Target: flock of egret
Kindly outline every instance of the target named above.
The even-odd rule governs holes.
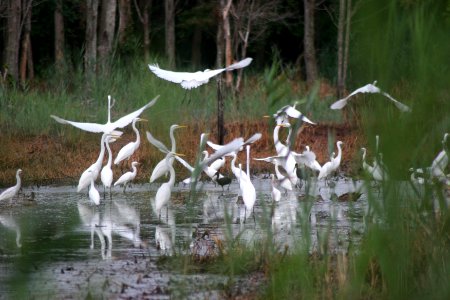
[[[152,170],[150,183],[164,175],[170,174],[169,180],[158,188],[155,198],[156,211],[161,215],[161,209],[169,203],[176,179],[173,164],[176,159],[191,172],[191,176],[182,181],[187,184],[197,183],[201,171],[205,173],[209,178],[223,187],[230,184],[232,179],[222,174],[220,170],[225,167],[226,157],[231,157],[230,166],[231,172],[238,181],[241,195],[247,212],[251,212],[256,200],[256,191],[250,177],[250,145],[262,137],[258,132],[247,140],[237,138],[225,145],[217,145],[208,140],[208,134],[201,134],[199,148],[203,150],[201,159],[193,166],[180,156],[184,156],[176,152],[175,129],[187,127],[175,124],[170,127],[171,150],[158,140],[148,130],[146,134],[147,140],[166,156]],[[293,106],[287,104],[273,115],[276,122],[273,132],[275,156],[253,159],[273,163],[273,174],[271,174],[272,196],[275,201],[280,201],[282,190],[286,192],[298,186],[307,174],[316,175],[318,180],[326,180],[337,171],[342,160],[342,141],[336,141],[337,156],[334,151],[329,160],[321,166],[317,161],[315,154],[307,145],[305,151],[298,153],[292,149],[291,138],[293,127],[290,122],[290,117],[300,122],[315,124]],[[140,135],[135,122],[147,121],[138,117],[158,101],[158,96],[139,109],[111,123],[112,96],[108,96],[108,118],[106,124],[75,122],[51,115],[59,123],[68,124],[88,132],[102,133],[98,159],[81,174],[77,189],[80,193],[89,186],[89,198],[97,206],[100,202],[100,195],[95,186],[99,174],[105,190],[118,185],[124,185],[124,193],[127,185],[136,177],[138,161],[131,162],[132,171],[124,173],[113,185],[113,174],[112,169],[113,155],[109,144],[120,138],[123,133],[117,129],[123,128],[131,123],[133,130],[136,135],[136,140],[125,145],[118,153],[114,160],[115,165],[130,159],[140,146]],[[250,57],[224,68],[193,73],[162,70],[156,65],[149,65],[150,70],[158,77],[179,84],[186,89],[192,89],[208,82],[210,78],[223,72],[246,67],[252,62]],[[410,108],[376,87],[376,81],[355,90],[346,97],[337,101],[331,105],[331,109],[342,109],[352,97],[359,93],[380,93],[395,104],[400,111],[409,112]],[[419,175],[427,173],[431,177],[446,178],[444,171],[448,163],[448,152],[444,149],[438,156],[428,170],[413,170],[411,178],[418,182]],[[363,169],[378,181],[385,180],[388,176],[382,162],[381,153],[376,155],[373,165],[366,163],[366,149],[362,148]],[[17,184],[0,194],[0,200],[11,199],[18,193],[21,184],[19,168],[16,175]],[[246,170],[243,170],[241,162],[236,166],[238,151],[247,150]],[[285,143],[278,138],[281,127],[290,130]],[[108,155],[107,163],[102,167],[106,148]],[[206,144],[215,151],[210,155],[206,148]],[[445,134],[444,145],[449,134]],[[378,135],[377,137],[377,154],[378,152]]]

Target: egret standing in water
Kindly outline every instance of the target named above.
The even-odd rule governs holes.
[[[177,72],[160,69],[157,64],[149,65],[150,70],[158,77],[172,82],[180,84],[184,88],[189,90],[198,87],[209,82],[209,79],[225,71],[231,71],[237,69],[243,68],[247,66],[252,62],[252,58],[246,58],[227,67],[219,69],[213,70],[206,69],[205,71],[189,72]]]
[[[111,136],[108,136],[105,141],[107,152],[108,150],[108,159],[107,163],[102,169],[100,175],[102,183],[104,187],[104,198],[106,194],[106,188],[108,188],[111,196],[111,187],[113,180],[113,172],[111,168],[112,162],[112,154],[111,149],[109,144],[111,140]]]
[[[98,191],[95,187],[94,178],[92,175],[90,178],[89,199],[96,205],[98,206],[100,203],[100,196]],[[94,171],[90,170],[89,169],[89,173],[91,173]]]
[[[137,166],[139,163],[135,161],[133,162],[132,163],[132,170],[134,171],[130,171],[123,174],[114,184],[114,186],[122,184],[124,187],[123,192],[125,192],[126,188],[128,183],[135,179],[135,178],[137,174]]]
[[[91,176],[95,182],[100,172],[104,156],[105,148],[105,143],[106,139],[111,135],[105,133],[102,135],[101,142],[101,148],[99,156],[96,162],[83,172],[79,180],[79,183],[77,188],[77,192],[79,192],[85,188],[89,185],[91,181]]]
[[[410,112],[411,108],[393,98],[392,96],[385,92],[379,89],[376,85],[377,81],[374,81],[373,84],[368,84],[364,86],[357,89],[350,94],[348,96],[333,103],[330,108],[333,109],[341,109],[346,106],[347,103],[350,98],[355,95],[359,93],[378,93],[386,97],[393,102],[398,109],[404,112]]]
[[[136,141],[132,142],[129,143],[122,148],[119,152],[114,161],[114,164],[118,164],[122,161],[126,159],[129,159],[139,147],[140,145],[140,135],[138,130],[136,127],[136,122],[141,121],[147,121],[147,120],[139,118],[135,118],[132,123],[132,127],[134,131],[136,134]]]
[[[5,190],[0,194],[0,201],[3,200],[11,199],[17,195],[21,187],[21,180],[20,175],[22,172],[21,168],[16,171],[16,185]]]
[[[342,154],[342,149],[341,147],[343,143],[342,141],[338,141],[336,144],[338,149],[338,153],[336,157],[332,157],[331,160],[323,165],[319,173],[318,179],[325,179],[328,177],[339,168],[341,162]]]
[[[120,136],[123,133],[114,129],[123,128],[129,124],[136,118],[146,109],[154,105],[159,97],[159,94],[150,102],[139,109],[127,115],[122,117],[114,122],[110,122],[110,104],[108,106],[108,120],[106,124],[90,123],[76,122],[63,119],[52,114],[51,117],[61,124],[69,124],[85,131],[98,133],[102,132],[108,134],[112,134]],[[110,103],[110,97],[108,99]]]
[[[175,155],[179,156],[183,156],[183,155],[170,152],[166,155],[165,162],[169,168],[170,176],[169,181],[161,185],[158,189],[155,198],[155,206],[156,212],[161,219],[161,210],[163,206],[167,206],[171,197],[172,190],[174,186],[175,182],[175,178],[176,174],[172,164],[173,164],[173,159],[170,159]],[[167,212],[168,214],[168,209]]]
[[[176,153],[176,141],[174,135],[174,131],[179,128],[183,128],[188,127],[183,125],[173,124],[170,128],[169,134],[171,142],[171,151],[161,142],[157,140],[152,136],[150,132],[146,131],[147,138],[151,144],[152,144],[156,147],[162,152],[166,154],[170,152]],[[154,182],[158,178],[170,172],[164,159],[159,162],[155,167],[152,172],[150,179],[150,183]],[[174,158],[171,156],[172,164]]]

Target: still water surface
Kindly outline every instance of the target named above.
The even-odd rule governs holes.
[[[75,186],[52,186],[24,189],[25,196],[34,193],[34,200],[20,199],[15,203],[0,203],[0,289],[4,291],[2,298],[11,291],[10,279],[18,274],[28,281],[28,295],[40,297],[51,297],[56,290],[58,295],[76,294],[83,298],[91,291],[96,284],[104,286],[107,281],[106,295],[123,292],[123,281],[133,280],[135,287],[148,279],[158,297],[175,296],[168,291],[169,282],[178,281],[185,285],[187,280],[199,283],[203,281],[222,282],[225,278],[210,275],[202,279],[202,274],[180,275],[175,278],[170,273],[158,268],[156,261],[161,255],[194,254],[200,257],[215,254],[214,250],[198,243],[199,239],[205,239],[226,242],[234,239],[251,247],[270,235],[279,251],[293,251],[302,239],[309,238],[311,251],[316,251],[324,235],[330,251],[346,251],[351,243],[358,243],[364,230],[363,216],[367,207],[367,195],[363,193],[356,201],[338,201],[338,196],[361,188],[363,183],[340,179],[334,188],[326,187],[323,182],[313,182],[306,187],[284,194],[280,202],[274,204],[271,198],[271,185],[268,179],[253,178],[253,182],[257,192],[257,200],[253,212],[245,212],[244,206],[238,202],[239,185],[235,182],[223,192],[220,186],[209,183],[201,184],[199,193],[191,194],[189,187],[180,185],[175,187],[169,207],[162,210],[161,216],[156,215],[153,203],[158,184],[135,185],[124,193],[119,189],[113,189],[98,207],[92,205],[87,194],[77,193]],[[133,296],[129,289],[132,284],[127,283],[127,296]],[[134,278],[140,272],[148,277]]]

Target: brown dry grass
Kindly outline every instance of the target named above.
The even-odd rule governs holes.
[[[87,134],[82,135],[79,141],[73,142],[61,137],[50,136],[10,137],[1,138],[2,144],[0,151],[0,186],[8,186],[15,183],[15,171],[20,167],[23,171],[22,175],[24,184],[76,183],[81,173],[97,159],[100,147],[98,135]],[[361,144],[356,129],[348,125],[320,124],[315,126],[303,125],[298,134],[294,150],[303,152],[304,146],[309,145],[317,155],[317,160],[322,164],[328,160],[327,147],[329,130],[334,130],[337,140],[344,141],[342,167],[344,171],[348,170],[351,162]],[[273,127],[272,123],[266,120],[257,120],[255,121],[231,122],[226,125],[226,131],[225,142],[231,141],[235,137],[241,136],[247,138],[257,132],[262,133],[262,138],[252,146],[252,157],[263,157],[270,156],[275,154],[272,137]],[[141,146],[132,159],[141,163],[138,169],[137,181],[144,182],[148,181],[152,168],[165,156],[148,142],[145,136],[146,127],[141,127]],[[205,131],[207,126],[194,121],[188,128],[176,130],[177,151],[186,155],[185,160],[194,163],[201,132]],[[119,140],[112,144],[112,150],[115,155],[123,145],[135,139],[134,133],[128,129]],[[271,172],[272,166],[264,162],[252,161],[251,167],[252,173]],[[179,164],[174,164],[177,171],[177,180],[188,176],[187,170]],[[113,167],[116,179],[122,172],[121,167]],[[216,129],[210,132],[210,138],[214,143],[216,140]],[[124,173],[130,169],[131,161],[122,167]],[[245,161],[245,150],[238,157],[238,161]],[[166,143],[168,137],[164,135],[155,137]],[[286,132],[280,132],[280,138],[285,139]],[[107,162],[107,154],[103,162]]]

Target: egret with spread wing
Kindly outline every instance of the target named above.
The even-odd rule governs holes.
[[[377,81],[373,81],[375,82],[372,84],[368,84],[364,86],[357,89],[350,94],[346,97],[335,102],[329,107],[332,109],[342,109],[347,103],[350,98],[355,95],[359,93],[377,93],[381,94],[386,97],[393,102],[398,109],[404,112],[410,112],[411,108],[393,98],[392,96],[385,92],[379,89],[376,85]]]
[[[209,79],[225,71],[231,71],[237,69],[243,68],[247,66],[252,62],[252,58],[246,58],[227,67],[219,69],[212,70],[206,69],[205,71],[189,72],[177,72],[160,69],[157,64],[149,65],[150,70],[158,77],[172,82],[181,84],[182,88],[189,89],[200,87],[198,86],[208,83]]]
[[[139,109],[127,115],[122,117],[114,122],[110,122],[110,113],[108,109],[108,119],[107,123],[103,124],[93,123],[87,123],[71,121],[63,119],[52,114],[51,117],[61,124],[69,124],[85,131],[99,133],[101,132],[109,134],[120,135],[123,133],[114,129],[118,128],[122,128],[126,126],[132,122],[136,118],[146,109],[154,105],[159,97],[158,95],[151,101]]]

